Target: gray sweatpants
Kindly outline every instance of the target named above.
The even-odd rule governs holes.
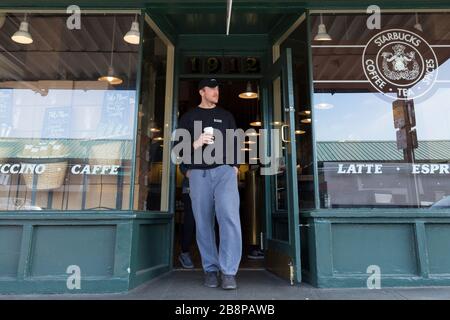
[[[204,272],[219,271],[226,275],[234,275],[237,273],[242,253],[242,241],[239,208],[240,202],[237,181],[237,176],[233,167],[228,165],[222,165],[212,169],[203,170],[201,169],[192,169],[189,176],[190,192],[192,207],[196,224],[196,237],[199,250],[201,255]],[[219,225],[220,240],[219,253],[217,250],[215,236],[215,214]]]

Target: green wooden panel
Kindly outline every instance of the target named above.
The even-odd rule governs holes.
[[[20,255],[21,242],[22,234],[22,227],[18,226],[0,226],[0,277],[16,277],[17,273]]]
[[[34,228],[32,258],[30,264],[30,274],[32,277],[41,276],[55,276],[62,275],[67,276],[66,271],[68,266],[73,265],[79,266],[81,270],[81,277],[86,276],[104,276],[109,277],[113,275],[114,265],[114,260],[115,236],[116,230],[115,226],[102,225],[102,226],[89,225],[81,226],[60,226],[37,226]]]
[[[170,234],[169,223],[165,224],[139,224],[138,258],[136,273],[142,272],[144,270],[160,265],[168,265],[168,256],[169,244],[168,238]]]
[[[411,224],[332,224],[332,240],[333,274],[344,274],[348,273],[359,274],[366,274],[367,267],[371,265],[377,265],[380,267],[382,276],[392,274],[418,275],[417,260],[417,256],[415,247],[414,226]]]
[[[312,238],[313,241],[311,243],[314,256],[314,263],[313,268],[311,268],[318,278],[325,276],[326,277],[333,276],[333,262],[331,230],[331,224],[329,221],[320,219],[315,219],[311,226],[314,234]]]
[[[309,271],[310,269],[310,249],[309,251],[310,244],[309,240],[311,231],[306,219],[301,219],[300,222],[300,243],[301,247],[300,249],[302,265],[302,271]]]
[[[426,235],[426,239],[428,252],[429,264],[429,268],[430,274],[450,274],[450,224],[425,224]]]
[[[0,214],[0,291],[7,294],[82,293],[123,292],[170,270],[170,245],[172,236],[173,214],[139,211],[88,212],[46,212],[4,212]],[[81,290],[68,290],[66,285],[67,277],[66,271],[68,265],[78,265],[81,269]]]

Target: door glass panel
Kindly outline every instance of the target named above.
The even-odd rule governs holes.
[[[296,160],[297,164],[296,168],[297,174],[298,196],[299,206],[300,210],[315,208],[314,177],[312,127],[312,113],[315,111],[311,109],[310,89],[310,82],[308,70],[309,66],[308,54],[307,29],[305,21],[293,32],[289,36],[281,45],[281,51],[291,48],[292,52],[293,86],[294,91],[295,121]]]
[[[285,122],[283,108],[282,79],[280,75],[273,80],[272,87],[273,106],[272,109],[272,120],[270,124],[273,133],[271,142],[274,148],[273,150],[277,150],[276,164],[277,168],[276,173],[271,177],[274,199],[273,203],[274,207],[272,211],[272,237],[275,239],[288,241],[288,225],[287,212],[288,208],[287,197],[287,184],[286,159],[286,149],[282,140],[283,136],[287,136],[288,132]]]
[[[268,110],[267,129],[270,129],[269,136],[270,152],[272,168],[269,180],[270,184],[269,192],[271,205],[267,218],[267,269],[285,278],[297,281],[301,281],[300,242],[300,232],[299,228],[297,194],[295,150],[294,121],[294,106],[292,72],[292,52],[290,48],[283,50],[280,59],[269,70],[263,85]]]
[[[275,199],[276,211],[283,210],[287,210],[286,197],[286,175],[285,171],[283,151],[283,147],[281,139],[283,133],[280,131],[284,129],[283,115],[281,111],[282,106],[281,81],[281,77],[277,77],[273,82],[273,120],[271,124],[271,128],[279,131],[278,135],[273,136],[273,141],[274,145],[278,150],[278,154],[281,156],[277,158],[277,171],[273,178],[274,179],[275,193]]]
[[[167,47],[163,40],[157,35],[146,21],[144,25],[143,54],[141,85],[141,91],[139,105],[139,114],[137,131],[135,193],[134,204],[135,210],[166,211],[164,207],[164,192],[165,188],[163,183],[164,179],[164,174],[167,170],[168,163],[163,162],[164,152],[168,145],[166,140],[165,131],[170,127],[166,112],[165,113],[167,59],[168,51]]]

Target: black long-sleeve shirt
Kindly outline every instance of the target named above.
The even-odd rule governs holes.
[[[232,114],[229,111],[217,106],[210,109],[196,107],[187,112],[180,118],[178,128],[188,130],[191,137],[190,145],[191,157],[191,163],[184,163],[184,168],[186,171],[190,169],[210,169],[224,164],[228,164],[234,166],[239,167],[237,154],[238,154],[236,138],[229,142],[230,144],[227,149],[227,139],[226,130],[231,129],[236,130],[236,123]],[[214,163],[210,164],[206,164],[202,156],[201,158],[202,162],[194,165],[194,152],[202,152],[208,146],[206,144],[194,151],[193,142],[197,140],[205,127],[213,127],[215,132],[218,130],[222,133],[223,141],[223,158],[221,164],[214,151],[213,150]],[[234,155],[231,163],[227,161],[227,150],[234,149]],[[201,121],[201,132],[194,132],[194,121]]]

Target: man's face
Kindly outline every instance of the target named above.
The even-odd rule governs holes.
[[[204,100],[208,101],[210,103],[216,104],[218,103],[219,95],[219,87],[217,86],[213,88],[208,87],[206,86],[200,90],[200,94]]]

